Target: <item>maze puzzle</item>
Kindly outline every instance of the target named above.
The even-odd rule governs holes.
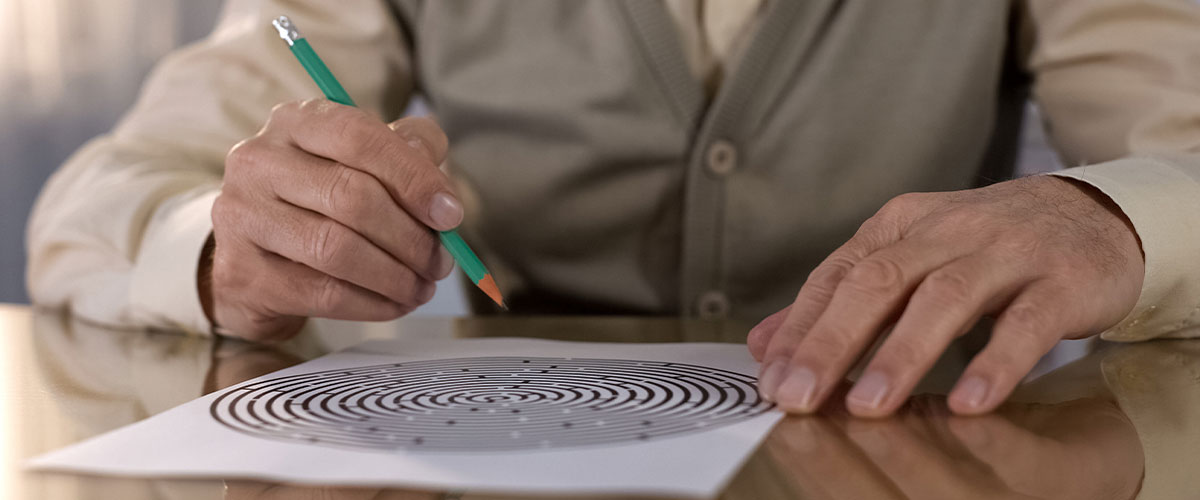
[[[681,363],[611,359],[524,357],[472,357],[386,364],[281,377],[241,385],[217,398],[209,408],[213,418],[228,427],[253,436],[300,443],[365,450],[403,450],[441,452],[478,452],[529,450],[634,443],[707,430],[745,420],[769,410],[772,406],[758,397],[754,377],[729,371]]]

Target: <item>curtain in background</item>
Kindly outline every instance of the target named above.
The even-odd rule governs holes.
[[[107,130],[133,102],[142,79],[160,56],[179,46],[204,36],[210,30],[220,8],[221,0],[0,0],[0,302],[27,302],[24,283],[24,229],[31,205],[47,176],[85,141]]]

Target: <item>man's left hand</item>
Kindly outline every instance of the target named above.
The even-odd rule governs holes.
[[[981,414],[998,406],[1043,355],[1061,339],[1086,337],[1113,326],[1131,311],[1140,293],[1145,265],[1137,235],[1118,207],[1098,190],[1080,181],[1040,175],[960,192],[908,194],[895,197],[811,273],[792,305],[765,319],[748,334],[749,351],[763,364],[759,391],[789,412],[813,413],[886,327],[894,326],[845,400],[852,414],[863,416],[886,416],[899,407],[953,339],[967,332],[983,315],[998,315],[990,341],[967,367],[950,395],[949,407],[958,414]]]

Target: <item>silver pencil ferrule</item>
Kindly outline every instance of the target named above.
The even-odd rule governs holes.
[[[280,16],[272,21],[273,26],[278,30],[279,36],[291,46],[298,40],[304,38],[287,16]]]

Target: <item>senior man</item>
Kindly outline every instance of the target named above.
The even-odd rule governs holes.
[[[811,412],[823,403],[850,367],[888,331],[845,402],[856,415],[881,416],[894,412],[948,344],[984,315],[997,316],[994,332],[951,392],[951,409],[968,415],[995,408],[1055,341],[1107,332],[1107,338],[1124,341],[1183,335],[1200,320],[1200,8],[1192,0],[925,0],[409,1],[231,0],[211,37],[166,58],[147,83],[139,103],[113,132],[85,146],[46,186],[31,223],[29,283],[34,299],[105,323],[226,332],[254,340],[286,339],[310,316],[378,321],[402,316],[427,300],[453,264],[429,230],[460,226],[497,277],[515,313],[672,314],[762,320],[749,334],[749,349],[762,363],[761,392],[791,412]],[[1041,107],[1059,153],[1075,168],[1053,175],[1011,179],[1022,106],[1031,93]],[[282,13],[294,19],[364,109],[311,99],[317,91],[268,22]],[[395,120],[414,93],[425,97],[437,118]]]

